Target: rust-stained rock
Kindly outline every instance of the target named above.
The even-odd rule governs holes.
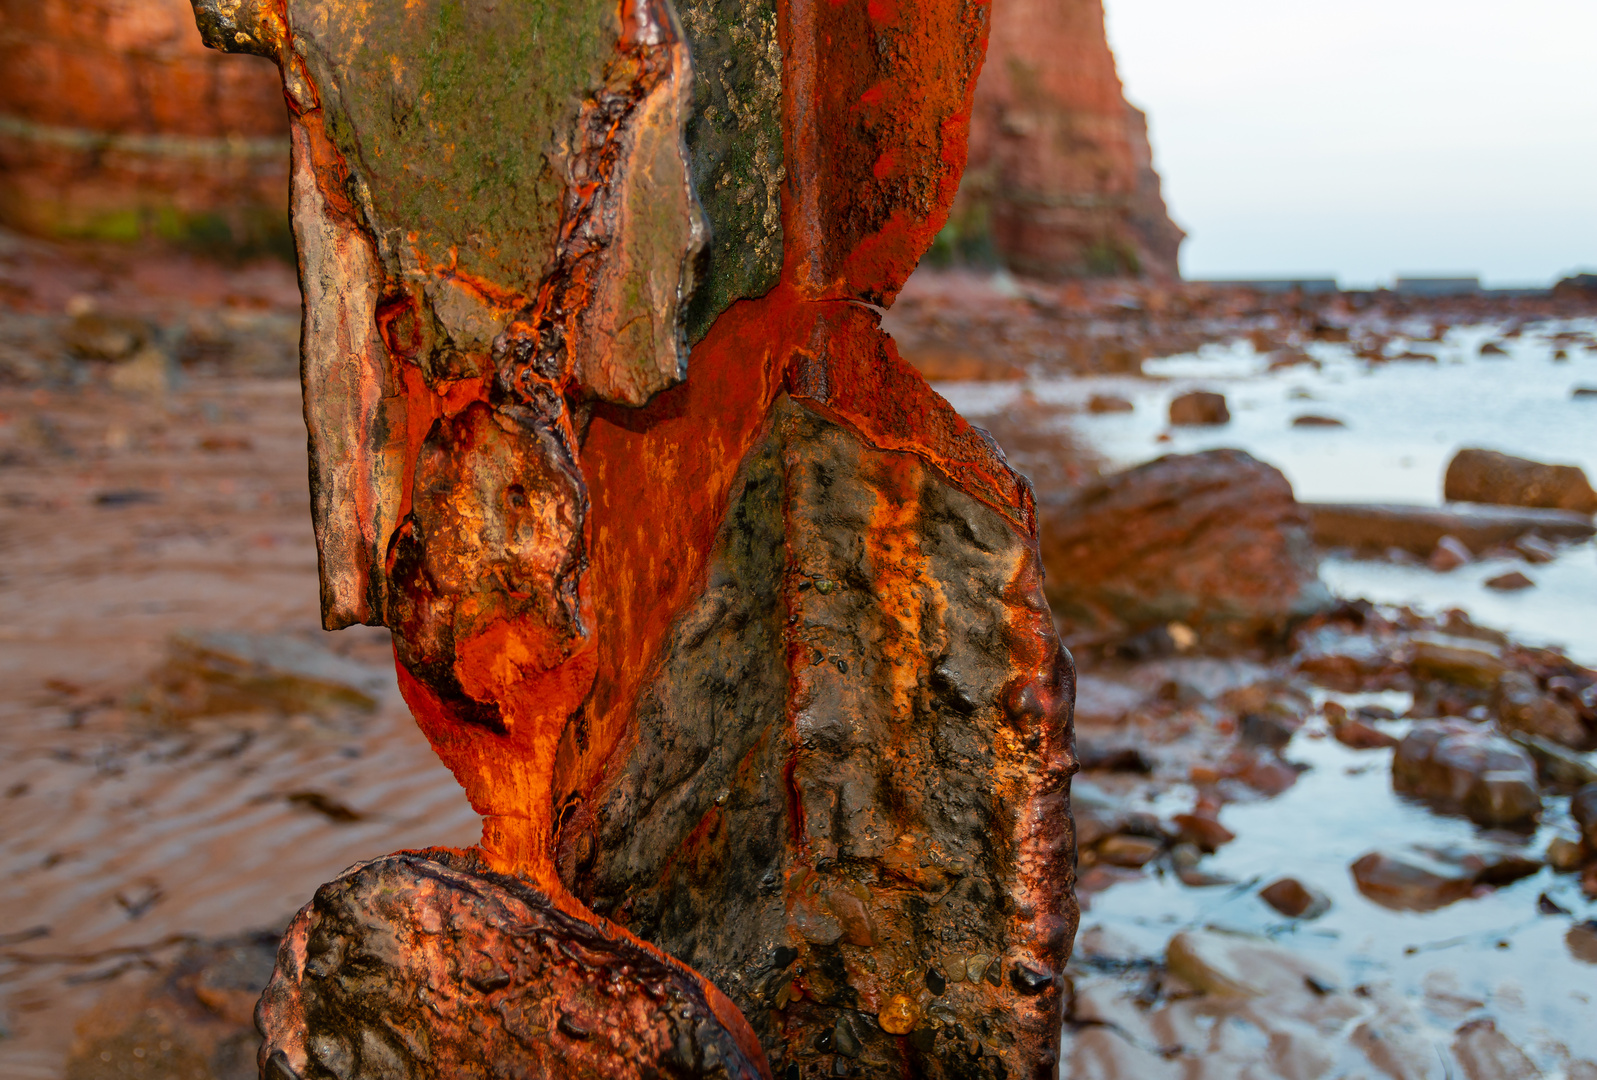
[[[945,219],[964,162],[966,117],[986,34],[987,6],[964,0],[919,5],[581,1],[574,6],[196,0],[199,27],[214,45],[278,59],[294,132],[294,221],[305,301],[304,376],[325,625],[376,622],[393,628],[401,692],[485,823],[474,852],[394,856],[349,872],[300,916],[262,1011],[267,1067],[314,1074],[467,1058],[468,1033],[494,1076],[549,1069],[580,1075],[790,1075],[818,1070],[993,1078],[1049,1073],[1056,1066],[1064,968],[1076,925],[1068,796],[1074,675],[1044,599],[1030,486],[900,358],[869,304],[889,304]],[[319,970],[377,941],[391,941],[364,982]],[[427,935],[447,907],[479,945]],[[610,996],[551,1012],[602,974]],[[473,987],[480,957],[511,975]],[[426,984],[449,1006],[429,1013],[413,988]],[[347,950],[318,946],[317,927],[333,927]]]
[[[263,1033],[262,1074],[277,1080],[356,1076],[435,1075],[606,1077],[629,1075],[647,1062],[665,1076],[753,1080],[761,1074],[757,1047],[742,1044],[718,1014],[717,1001],[690,971],[643,945],[614,937],[592,921],[561,911],[545,895],[521,880],[488,872],[477,860],[447,850],[395,855],[356,866],[322,888],[289,926],[257,1015]]]

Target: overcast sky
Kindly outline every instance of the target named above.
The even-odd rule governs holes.
[[[1334,274],[1350,285],[1387,281],[1398,273],[1481,273],[1490,283],[1545,282],[1581,267],[1597,269],[1597,0],[1106,0],[1110,38],[1129,98],[1149,114],[1156,162],[1174,218],[1189,233],[1181,261],[1186,277]]]

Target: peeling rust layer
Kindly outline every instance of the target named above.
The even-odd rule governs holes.
[[[987,40],[990,6],[985,0],[787,0],[786,8],[787,172],[791,191],[786,204],[786,279],[817,300],[855,298],[888,305],[946,220],[966,161],[968,130],[976,82]]]
[[[707,996],[702,981],[678,964],[552,907],[548,899],[518,880],[487,872],[477,860],[445,849],[396,855],[356,866],[322,888],[291,923],[280,949],[277,968],[256,1012],[265,1039],[258,1054],[263,1076],[276,1080],[372,1080],[415,1076],[504,1078],[608,1078],[622,1076],[756,1080],[761,1074],[756,1049],[753,1057],[717,1014],[735,1011]]]

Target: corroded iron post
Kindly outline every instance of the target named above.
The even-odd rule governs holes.
[[[326,627],[372,622],[393,628],[401,687],[421,727],[485,820],[477,849],[399,853],[353,869],[321,889],[292,925],[261,1008],[263,1068],[275,1076],[892,1075],[1003,1077],[1052,1075],[1059,1037],[1062,968],[1076,924],[1068,795],[1073,674],[1042,597],[1031,492],[995,449],[901,361],[878,320],[943,221],[957,185],[989,9],[979,0],[683,0],[550,0],[194,0],[206,42],[278,61],[293,126],[293,218],[305,305],[303,372]]]

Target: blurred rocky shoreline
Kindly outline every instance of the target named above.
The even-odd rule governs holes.
[[[1389,294],[1308,295],[1107,282],[1047,285],[952,272],[918,275],[886,318],[906,357],[940,385],[1015,385],[999,410],[977,417],[1036,487],[1051,604],[1081,667],[1076,812],[1085,928],[1072,965],[1066,1070],[1073,1076],[1597,1076],[1597,1050],[1583,1034],[1550,1035],[1542,987],[1527,987],[1521,1007],[1431,972],[1405,975],[1403,945],[1332,938],[1341,920],[1413,930],[1480,913],[1498,934],[1470,930],[1453,954],[1557,956],[1552,983],[1597,963],[1597,673],[1561,653],[1477,624],[1464,609],[1433,613],[1332,594],[1318,569],[1330,551],[1433,570],[1495,560],[1524,570],[1590,556],[1591,510],[1573,477],[1488,458],[1470,465],[1475,502],[1437,505],[1303,503],[1273,463],[1224,445],[1120,468],[1075,425],[1081,417],[1120,415],[1132,402],[1103,392],[1065,406],[1029,392],[1038,379],[1139,373],[1156,359],[1240,339],[1281,370],[1312,369],[1318,342],[1349,347],[1370,367],[1436,362],[1405,352],[1460,325],[1487,325],[1508,348],[1527,328],[1597,318],[1597,298],[1573,288],[1544,296],[1421,300]],[[385,634],[319,632],[296,375],[297,291],[286,263],[209,263],[186,254],[56,245],[0,234],[0,610],[5,611],[0,776],[10,830],[1,842],[0,1071],[15,1077],[253,1076],[250,1004],[269,967],[274,932],[317,885],[357,859],[396,849],[473,840],[475,818],[398,703]],[[1273,811],[1295,829],[1307,861],[1269,873],[1275,834],[1256,822]],[[1214,424],[1237,403],[1177,399],[1161,424]],[[1551,362],[1591,365],[1597,346],[1590,329],[1567,329]],[[1371,958],[1359,977],[1336,961],[1363,948]],[[1343,819],[1343,802],[1384,808],[1378,817]]]

